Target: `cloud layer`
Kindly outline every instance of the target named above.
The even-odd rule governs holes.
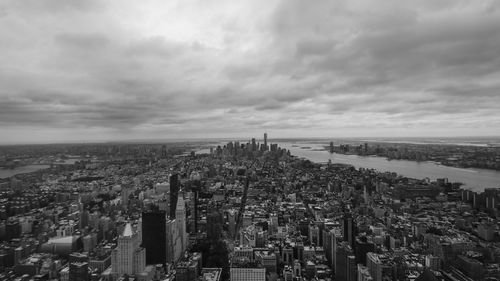
[[[499,135],[500,118],[500,3],[494,0],[488,1],[407,1],[395,0],[373,1],[321,1],[315,2],[294,0],[216,1],[175,0],[119,1],[9,0],[0,5],[0,132],[3,142],[136,139],[144,138],[229,137],[250,137],[267,129],[271,135],[295,137]]]

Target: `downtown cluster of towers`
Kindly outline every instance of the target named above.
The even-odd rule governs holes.
[[[219,146],[218,145],[214,152],[213,148],[210,149],[210,153],[220,155],[224,154],[237,155],[248,153],[260,152],[271,151],[278,151],[278,144],[268,144],[268,138],[267,133],[264,133],[264,143],[258,143],[255,138],[252,138],[250,142],[244,143],[240,143],[239,141],[231,142],[227,143],[224,147]]]

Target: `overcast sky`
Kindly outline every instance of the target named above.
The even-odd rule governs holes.
[[[243,137],[260,136],[267,129],[269,137],[446,136],[479,136],[500,134],[500,1],[414,0],[277,1],[265,0],[240,1],[146,0],[137,1],[29,0],[0,0],[0,142],[43,142],[167,138]]]

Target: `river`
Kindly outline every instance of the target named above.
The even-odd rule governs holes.
[[[326,144],[306,142],[278,142],[279,146],[290,150],[291,154],[296,156],[305,158],[317,163],[325,163],[330,160],[334,163],[348,164],[358,168],[366,168],[373,169],[384,172],[395,172],[403,176],[419,179],[427,178],[434,180],[437,178],[447,178],[452,182],[459,182],[463,183],[465,188],[480,192],[486,188],[500,188],[500,171],[481,169],[473,169],[469,168],[465,169],[445,166],[429,162],[419,162],[403,160],[388,160],[384,157],[372,156],[364,156],[337,154],[336,153],[330,154],[329,152],[322,150]],[[30,165],[11,169],[0,169],[0,178],[7,178],[17,174],[28,173],[50,167],[47,165]],[[208,148],[197,150],[196,154],[206,153],[210,153]]]
[[[2,178],[6,178],[19,174],[28,173],[47,168],[51,167],[49,166],[51,165],[41,164],[36,164],[32,165],[28,165],[14,168],[15,169],[1,169],[0,167],[0,179]],[[75,164],[75,162],[80,160],[82,159],[76,158],[68,158],[70,159],[65,159],[64,161],[53,163],[56,165],[68,165]]]
[[[329,159],[333,163],[350,164],[357,168],[361,167],[386,172],[395,172],[405,177],[420,179],[428,178],[434,180],[437,178],[447,178],[451,182],[460,182],[464,184],[463,187],[472,190],[480,192],[487,188],[500,188],[500,171],[483,169],[461,168],[450,167],[430,162],[421,162],[402,160],[389,160],[383,157],[373,156],[343,155],[345,154],[331,154],[327,151],[320,151],[327,144],[309,143],[305,143],[280,142],[278,146],[290,150],[291,154],[296,156],[305,158],[313,162],[320,163],[326,163]]]
[[[333,163],[348,164],[358,168],[363,168],[374,169],[383,172],[394,172],[400,175],[411,178],[420,179],[428,178],[432,180],[439,178],[447,178],[451,182],[459,182],[463,183],[463,187],[474,191],[481,192],[486,188],[500,188],[500,171],[483,169],[465,168],[458,168],[441,165],[427,161],[421,162],[402,160],[388,160],[387,158],[376,156],[364,156],[339,154],[335,153],[331,154],[327,151],[323,150],[329,143],[309,142],[278,142],[279,147],[289,149],[291,154],[295,156],[304,158],[317,163],[327,163],[330,159]],[[206,153],[210,152],[209,147],[196,151],[197,154]],[[227,143],[222,141],[219,145],[223,146]]]
[[[18,174],[29,173],[42,169],[48,168],[51,166],[47,165],[29,165],[25,166],[17,167],[13,169],[0,169],[0,178],[7,178]]]

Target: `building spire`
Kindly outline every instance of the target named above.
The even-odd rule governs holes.
[[[133,234],[132,226],[130,222],[127,222],[127,223],[122,234],[123,237],[131,237]]]

